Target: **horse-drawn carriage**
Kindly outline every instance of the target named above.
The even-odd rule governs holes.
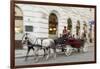
[[[57,48],[58,49],[62,50],[59,52],[64,52],[66,56],[72,55],[70,54],[73,52],[74,48],[78,50],[79,53],[82,48],[83,53],[85,51],[83,50],[85,46],[85,42],[87,42],[83,39],[68,38],[61,37],[56,39],[42,38],[43,39],[37,38],[35,41],[35,43],[30,42],[28,38],[25,38],[25,40],[23,42],[24,45],[26,43],[28,48],[27,53],[25,58],[27,61],[28,54],[31,49],[33,49],[33,51],[34,51],[36,47],[37,49],[34,53],[36,54],[36,59],[37,57],[37,55],[41,53],[43,54],[40,54],[44,56],[42,57],[46,56],[46,61],[48,59],[51,54],[51,49],[52,51],[52,56],[56,57],[57,52]],[[42,52],[39,52],[41,49]],[[37,41],[40,40],[40,42]],[[37,53],[38,51],[39,53]]]
[[[76,49],[77,49],[78,52],[82,52],[80,51],[85,52],[87,50],[85,49],[84,51],[84,49],[86,46],[85,47],[86,39],[72,38],[74,37],[69,38],[61,37],[55,40],[56,46],[57,49],[60,45],[60,47],[62,50],[63,52],[64,50],[65,55],[70,56],[68,55],[72,55],[71,54],[75,48]]]

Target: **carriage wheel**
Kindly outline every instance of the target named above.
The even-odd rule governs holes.
[[[83,47],[80,48],[83,53],[84,51],[84,53],[88,51],[88,45],[85,43]]]
[[[72,51],[67,52],[69,51],[65,51],[65,55],[68,56],[70,56],[72,52]]]
[[[68,45],[69,46],[66,46],[65,54],[66,56],[70,56],[72,52],[72,47]]]
[[[84,46],[82,49],[83,52],[87,52],[88,51],[88,47]]]

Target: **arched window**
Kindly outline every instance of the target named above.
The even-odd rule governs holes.
[[[83,35],[84,33],[83,37],[86,37],[87,30],[87,26],[85,21],[83,25],[83,32],[84,30]]]
[[[79,36],[80,32],[80,21],[78,19],[76,27],[76,35]]]
[[[18,33],[16,34],[21,33],[23,32],[23,14],[21,9],[19,9],[21,8],[16,5],[15,8],[15,33]]]
[[[68,18],[67,23],[68,23],[67,28],[67,29],[71,31],[72,29],[72,22],[71,18]]]
[[[49,34],[54,35],[56,35],[57,31],[58,21],[57,16],[53,13],[51,13],[49,17]]]

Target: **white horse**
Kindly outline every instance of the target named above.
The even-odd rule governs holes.
[[[34,59],[36,60],[36,62],[39,61],[39,58],[38,58],[39,56],[43,56],[43,58],[46,57],[46,60],[48,60],[49,57],[51,56],[52,53],[52,56],[54,56],[55,57],[56,56],[55,43],[53,39],[49,39],[48,37],[47,39],[43,39],[41,43],[41,39],[38,38],[34,38],[32,39],[32,38],[30,38],[28,40],[31,43],[31,49],[33,49],[33,50],[35,57]],[[29,50],[29,47],[28,47],[29,45],[28,45],[27,40],[24,40],[22,41],[23,44],[27,44],[25,46],[27,46],[28,50],[27,49],[26,60],[30,50]],[[42,44],[41,44],[42,43]]]
[[[51,56],[53,56],[55,59],[56,55],[56,48],[55,43],[53,39],[51,39],[47,38],[49,39],[44,39],[42,43],[42,45],[44,48],[46,52],[44,53],[47,54],[46,59],[46,60]]]

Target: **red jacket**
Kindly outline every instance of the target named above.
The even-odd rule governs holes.
[[[67,30],[65,28],[63,31],[63,35],[67,34]]]

